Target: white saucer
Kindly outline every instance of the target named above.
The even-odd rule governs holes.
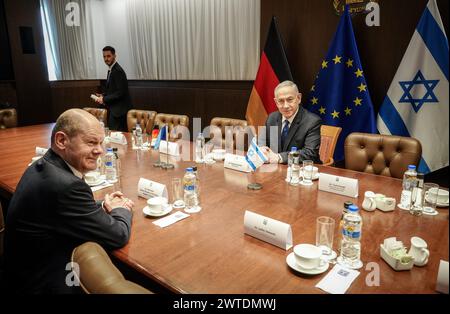
[[[172,204],[172,207],[176,209],[180,209],[185,208],[185,205],[183,201],[183,204],[179,205],[175,205],[175,203]]]
[[[85,182],[91,187],[92,187],[100,185],[104,183],[105,183],[105,179],[100,177],[100,179],[93,183],[89,183]]]
[[[327,261],[322,267],[311,269],[305,269],[299,266],[296,262],[294,252],[292,252],[286,257],[286,261],[289,267],[298,272],[305,274],[311,275],[315,275],[320,274],[326,271],[329,267],[329,263]]]
[[[203,209],[199,206],[194,206],[196,207],[192,207],[191,209],[187,209],[186,206],[184,210],[186,213],[196,213],[201,211]]]
[[[168,204],[167,204],[162,212],[157,212],[151,211],[149,207],[147,206],[146,205],[143,209],[143,213],[148,216],[156,217],[160,217],[166,215],[172,211],[172,205]]]

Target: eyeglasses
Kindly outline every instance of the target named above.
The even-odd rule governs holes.
[[[297,97],[289,97],[285,99],[282,99],[274,98],[275,102],[279,105],[284,105],[282,104],[286,103],[290,105],[294,103],[297,99]]]

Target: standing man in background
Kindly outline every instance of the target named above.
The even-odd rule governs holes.
[[[96,101],[97,103],[105,106],[108,110],[108,126],[110,130],[127,131],[127,113],[132,107],[128,88],[128,84],[126,74],[120,65],[117,63],[116,58],[115,49],[110,46],[103,47],[103,57],[104,61],[109,68],[108,71],[106,85],[106,92],[101,95],[97,95],[98,97]]]

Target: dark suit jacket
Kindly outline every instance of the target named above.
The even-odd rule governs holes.
[[[127,112],[131,109],[131,100],[129,95],[128,84],[126,74],[120,65],[117,62],[112,68],[106,83],[106,91],[103,96],[104,96],[103,100],[105,105],[108,109],[110,114],[117,118],[119,117],[126,116]]]
[[[66,275],[70,280],[74,280],[66,266],[71,258],[72,249],[86,241],[95,241],[107,249],[113,249],[122,247],[129,241],[132,215],[130,211],[124,208],[116,208],[109,215],[104,211],[100,203],[95,201],[91,189],[85,182],[74,175],[62,158],[50,149],[45,156],[31,165],[25,172],[21,179],[11,200],[7,216],[5,235],[5,273],[7,277],[9,292],[20,293],[70,293],[78,291],[78,287],[70,287],[66,285]]]
[[[265,145],[272,148],[274,143],[270,143],[270,126],[278,126],[276,134],[278,143],[275,153],[280,153],[283,159],[283,163],[287,163],[288,153],[291,149],[291,147],[297,147],[300,152],[300,161],[307,160],[311,160],[315,163],[321,163],[319,153],[321,137],[320,132],[322,121],[320,117],[308,111],[300,106],[298,112],[291,125],[283,148],[281,145],[282,114],[278,111],[274,112],[270,114],[266,121],[266,130]]]

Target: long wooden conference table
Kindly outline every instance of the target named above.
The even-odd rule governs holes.
[[[319,165],[320,172],[359,179],[359,197],[355,199],[320,191],[316,180],[313,186],[290,186],[285,182],[286,166],[278,165],[273,172],[258,171],[255,175],[257,181],[264,185],[261,191],[248,191],[249,175],[224,168],[221,162],[210,165],[200,165],[198,169],[201,185],[201,211],[166,228],[161,228],[152,223],[156,218],[148,218],[141,212],[147,201],[138,196],[137,185],[140,178],[150,179],[167,185],[170,197],[171,178],[183,176],[186,167],[193,166],[193,162],[171,160],[175,165],[174,169],[168,170],[152,167],[159,156],[159,152],[131,150],[130,140],[128,146],[111,144],[118,149],[122,167],[121,181],[113,187],[98,191],[94,195],[99,199],[116,189],[120,189],[135,202],[131,240],[126,246],[113,252],[116,257],[142,274],[173,292],[184,293],[268,293],[272,294],[325,293],[314,286],[328,273],[313,276],[303,275],[291,269],[286,262],[286,257],[293,249],[286,251],[245,234],[243,224],[245,211],[249,210],[291,224],[294,245],[301,243],[315,243],[316,217],[329,216],[339,222],[344,201],[349,200],[360,206],[365,191],[369,190],[399,199],[402,180]],[[415,217],[397,208],[394,212],[361,212],[363,219],[361,260],[365,263],[360,274],[349,289],[347,293],[434,293],[440,260],[449,260],[449,231],[448,208],[439,208],[439,215]],[[34,155],[36,146],[49,147],[52,123],[4,130],[0,131],[0,188],[4,194],[12,195],[23,173]],[[380,256],[380,245],[384,239],[395,236],[409,248],[411,236],[419,236],[428,243],[431,258],[425,267],[415,267],[409,271],[395,272]],[[374,279],[379,268],[379,285],[371,285]],[[336,250],[338,232],[336,226],[334,245]]]

